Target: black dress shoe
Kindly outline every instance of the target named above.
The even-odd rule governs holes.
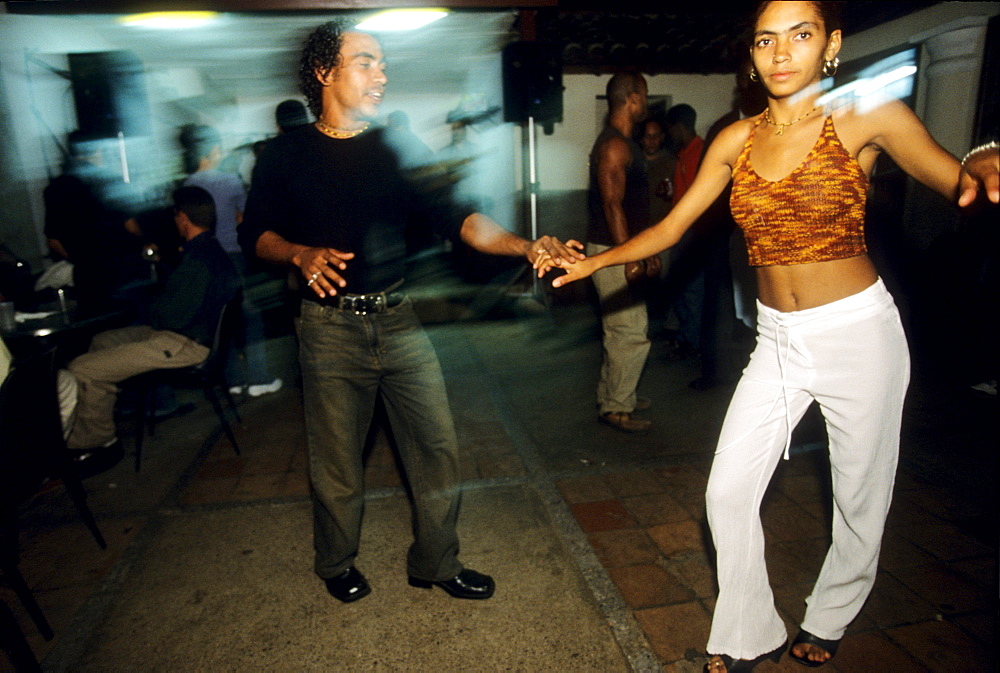
[[[482,574],[470,569],[463,569],[457,576],[449,580],[437,581],[422,580],[411,576],[409,578],[409,584],[414,587],[430,589],[434,585],[439,586],[452,596],[457,598],[474,599],[488,599],[494,594],[495,584],[491,576]]]
[[[337,599],[345,603],[353,602],[366,596],[372,591],[364,576],[355,568],[351,567],[342,574],[332,578],[324,578],[328,592]]]
[[[113,443],[107,446],[103,446],[86,449],[67,449],[73,462],[74,469],[82,480],[109,470],[119,463],[124,457],[125,453],[124,448],[120,441],[116,439]]]

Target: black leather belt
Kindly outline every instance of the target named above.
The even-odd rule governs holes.
[[[341,310],[353,312],[358,315],[365,315],[369,313],[378,313],[399,305],[405,298],[405,294],[400,292],[377,293],[360,295],[354,294],[339,294],[334,297],[334,307]]]

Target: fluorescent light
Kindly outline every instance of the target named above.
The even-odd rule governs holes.
[[[395,9],[378,13],[356,25],[356,29],[376,32],[381,31],[401,31],[417,29],[447,16],[448,12],[443,9]]]
[[[200,27],[213,21],[217,16],[217,12],[207,11],[177,11],[171,12],[163,11],[161,12],[149,12],[124,16],[118,20],[123,25],[138,27],[162,29],[182,29]]]

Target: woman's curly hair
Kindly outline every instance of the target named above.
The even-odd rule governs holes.
[[[349,30],[348,24],[341,20],[334,20],[319,26],[310,34],[305,43],[300,61],[299,74],[300,88],[306,99],[308,107],[316,118],[320,118],[322,107],[322,85],[316,78],[316,72],[328,72],[340,65],[340,51],[344,33]]]

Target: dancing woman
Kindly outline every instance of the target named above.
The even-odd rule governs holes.
[[[801,630],[789,654],[807,666],[820,666],[834,655],[843,633],[860,610],[872,587],[897,464],[902,405],[909,376],[907,347],[897,310],[866,251],[863,228],[868,179],[878,154],[885,151],[906,173],[961,206],[970,205],[983,191],[994,204],[998,201],[998,155],[995,143],[971,152],[961,164],[937,144],[914,114],[897,100],[866,111],[844,107],[827,113],[818,104],[820,79],[835,72],[842,36],[830,2],[764,2],[758,10],[754,24],[751,77],[764,83],[769,103],[763,114],[737,122],[723,130],[708,150],[693,186],[664,220],[621,245],[577,263],[560,265],[568,272],[552,283],[558,287],[592,274],[596,269],[647,258],[671,247],[733,179],[731,208],[746,237],[751,266],[756,266],[759,317],[757,345],[730,404],[715,455],[707,491],[707,513],[717,553],[719,592],[708,645],[710,672],[748,671],[765,658],[779,659],[788,635],[776,610],[766,571],[759,505],[779,459],[788,453],[791,431],[814,398],[819,404],[827,424],[834,503],[832,543],[810,598]],[[556,264],[542,261],[540,272]]]

